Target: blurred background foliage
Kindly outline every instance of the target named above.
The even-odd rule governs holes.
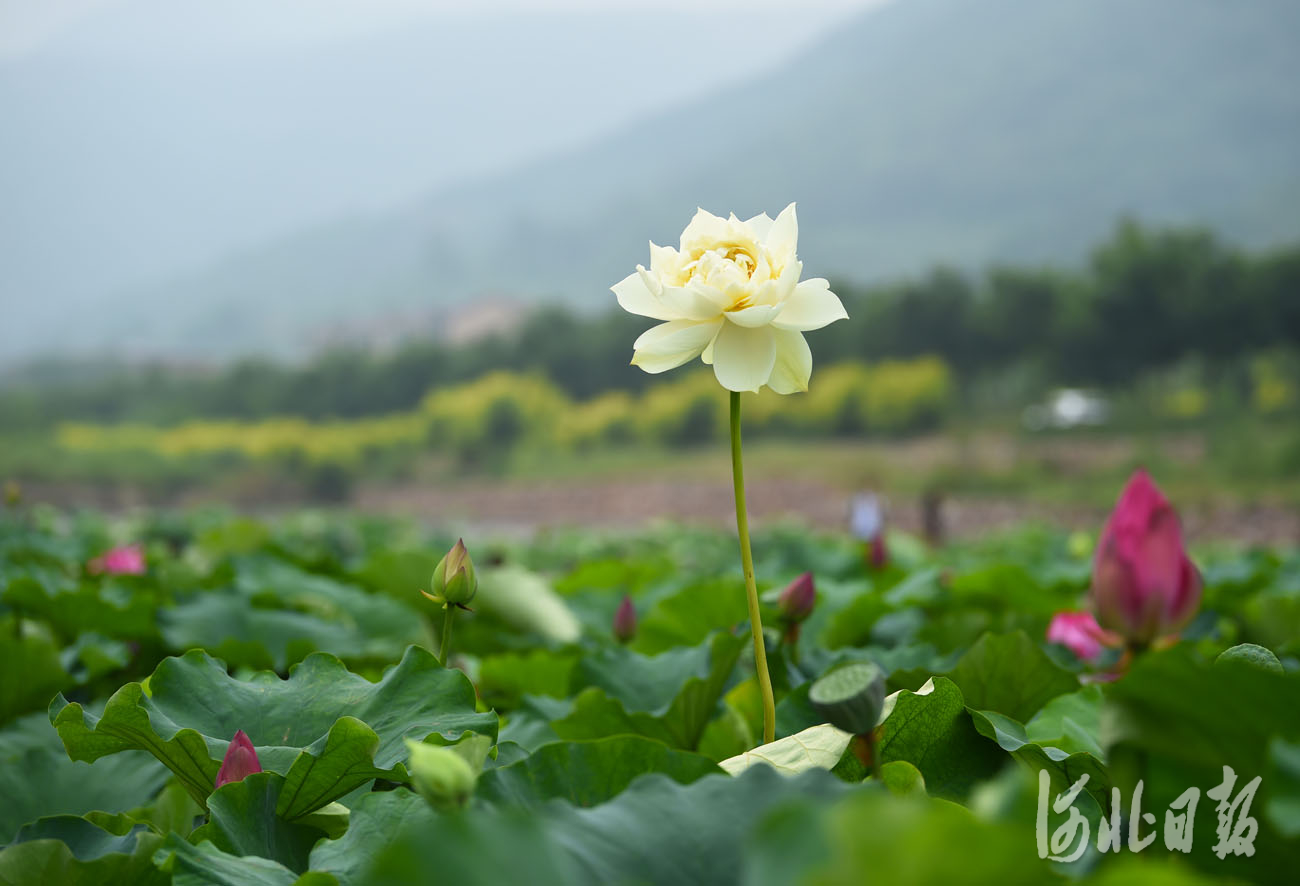
[[[1117,433],[1200,431],[1222,478],[1266,480],[1300,471],[1300,248],[1246,253],[1200,230],[1152,230],[1124,221],[1083,268],[997,267],[978,277],[938,268],[926,276],[866,290],[836,282],[853,320],[811,334],[817,361],[810,393],[783,398],[768,392],[747,399],[746,434],[752,438],[827,440],[897,439],[941,430],[951,435],[990,429],[1021,435],[1030,410],[1067,385],[1104,399],[1104,423]],[[34,366],[0,391],[0,474],[28,481],[111,480],[166,491],[237,474],[256,487],[258,465],[316,500],[341,500],[359,478],[398,481],[416,476],[432,458],[457,475],[509,472],[520,454],[578,457],[626,448],[668,450],[714,443],[725,435],[725,404],[707,368],[695,365],[654,377],[628,365],[631,342],[648,322],[615,309],[588,315],[552,306],[534,311],[514,331],[456,345],[426,340],[389,351],[335,350],[298,365],[256,360],[200,371],[161,365]]]
[[[1300,247],[1253,253],[1231,247],[1204,230],[1153,230],[1124,221],[1083,268],[997,267],[978,277],[939,267],[923,277],[865,289],[834,280],[853,322],[834,325],[811,336],[819,365],[934,355],[965,380],[991,373],[1020,375],[1023,393],[1033,396],[1055,385],[1127,386],[1142,376],[1195,359],[1205,375],[1237,385],[1267,411],[1295,406],[1296,396],[1284,373],[1295,370],[1295,357],[1251,362],[1261,351],[1296,348],[1300,331]],[[535,311],[516,331],[457,345],[425,340],[385,353],[340,348],[297,366],[252,359],[216,370],[188,371],[173,366],[36,364],[13,376],[0,395],[0,430],[39,430],[66,421],[168,425],[199,417],[248,420],[292,416],[316,420],[370,417],[415,409],[431,390],[476,380],[497,369],[540,375],[573,400],[586,401],[609,391],[638,392],[662,381],[628,365],[631,342],[649,323],[612,308],[590,316],[556,306]]]

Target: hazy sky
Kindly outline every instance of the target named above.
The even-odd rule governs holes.
[[[25,56],[71,35],[78,37],[73,44],[89,51],[112,52],[123,36],[119,29],[97,30],[93,25],[107,12],[118,13],[130,7],[148,11],[142,30],[133,36],[179,30],[192,31],[188,26],[202,21],[214,42],[287,45],[326,42],[367,30],[383,30],[416,20],[450,16],[465,17],[528,13],[629,10],[634,9],[716,12],[734,10],[737,16],[790,8],[800,30],[834,21],[838,17],[885,0],[803,0],[796,5],[786,0],[673,0],[618,2],[608,0],[352,0],[159,0],[0,0],[0,60]],[[132,40],[131,51],[143,49]]]
[[[0,0],[0,131],[0,306],[21,301],[26,312],[65,315],[72,305],[112,298],[121,290],[153,283],[323,224],[413,203],[440,189],[514,168],[601,137],[639,119],[771,71],[877,0],[666,0],[662,2],[587,0]]]

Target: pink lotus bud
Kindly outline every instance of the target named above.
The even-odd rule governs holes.
[[[1122,637],[1100,628],[1091,612],[1058,612],[1053,617],[1047,629],[1046,638],[1048,642],[1060,644],[1069,648],[1079,659],[1091,662],[1098,658],[1104,648],[1122,645]]]
[[[88,571],[94,574],[125,575],[141,575],[146,571],[144,554],[142,546],[138,544],[114,547],[99,557],[92,559],[87,565]]]
[[[812,572],[805,572],[789,584],[778,596],[778,606],[782,620],[796,624],[805,620],[812,613],[815,602],[815,590]]]
[[[1101,626],[1119,633],[1131,646],[1145,646],[1158,637],[1176,632],[1191,620],[1201,601],[1201,578],[1186,555],[1177,514],[1144,470],[1137,470],[1129,480],[1102,531],[1094,561],[1091,602]]]
[[[214,788],[218,789],[228,783],[241,781],[248,775],[262,771],[256,752],[249,738],[243,731],[239,730],[235,734],[229,746],[216,778]]]
[[[630,597],[625,595],[622,600],[615,614],[613,622],[613,633],[617,641],[624,644],[628,643],[635,637],[637,625],[637,616],[635,607]]]
[[[885,568],[888,564],[889,558],[886,543],[882,532],[873,537],[868,544],[868,562],[871,568],[875,570],[880,570]]]

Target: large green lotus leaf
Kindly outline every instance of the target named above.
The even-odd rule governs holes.
[[[574,705],[572,700],[544,696],[524,695],[516,708],[507,715],[499,737],[501,742],[511,742],[529,751],[534,750],[545,744],[556,741],[560,738],[552,727],[552,722],[562,719],[572,713]],[[599,690],[591,691],[604,697]]]
[[[8,846],[0,854],[0,886],[33,886],[37,884],[57,884],[61,886],[100,886],[119,883],[152,886],[170,881],[153,866],[152,855],[163,839],[144,825],[126,817],[94,813],[85,817],[57,816],[43,818],[23,827]]]
[[[529,756],[512,764],[489,770],[480,777],[476,797],[498,804],[520,806],[534,806],[553,798],[560,798],[578,806],[593,806],[609,800],[627,787],[637,776],[653,772],[662,773],[683,784],[720,771],[717,765],[703,756],[671,748],[660,742],[634,735],[620,735],[598,740],[557,742],[542,746]]]
[[[790,775],[816,768],[832,770],[844,754],[853,735],[828,724],[820,724],[745,752],[720,763],[721,768],[733,775],[737,775],[755,765],[766,765],[784,774]]]
[[[901,690],[887,697],[882,714],[882,723],[877,729],[877,749],[882,763],[901,760],[911,763],[922,773],[928,791],[934,796],[963,801],[976,783],[995,774],[1005,764],[1005,757],[998,748],[979,735],[969,715],[961,692],[953,682],[943,677],[934,677],[916,692]]]
[[[382,549],[370,553],[353,574],[354,578],[372,590],[403,601],[410,601],[418,588],[428,588],[432,574],[441,556],[428,550],[410,550]]]
[[[735,658],[743,648],[746,638],[720,632],[707,641],[692,647],[676,648],[656,656],[645,656],[622,647],[605,647],[589,653],[580,660],[574,672],[574,688],[599,687],[633,711],[664,712],[678,696],[684,684],[696,680],[729,676]]]
[[[829,830],[823,820],[825,810],[824,805],[805,798],[795,798],[777,805],[766,813],[747,837],[743,859],[743,869],[738,881],[745,886],[786,886],[807,881],[805,873],[830,857]]]
[[[1300,837],[1300,742],[1288,742],[1276,737],[1269,744],[1269,771],[1266,777],[1270,784],[1270,794],[1265,813],[1276,830],[1286,838]]]
[[[175,834],[170,834],[161,848],[154,853],[154,860],[158,870],[172,878],[161,882],[170,882],[174,886],[337,886],[338,881],[329,874],[310,872],[300,876],[277,861],[257,856],[240,857],[223,851],[208,840],[193,846]]]
[[[851,790],[828,772],[812,771],[790,778],[762,765],[734,777],[713,774],[684,786],[663,775],[644,775],[608,802],[587,809],[554,799],[521,820],[519,810],[474,807],[459,815],[439,817],[435,823],[417,822],[379,856],[367,882],[398,884],[495,884],[509,882],[585,884],[663,884],[706,883],[716,886],[739,883],[743,862],[742,843],[766,811],[784,802],[803,797],[825,803]],[[475,865],[474,855],[495,846],[488,854],[509,855],[538,851],[535,874],[524,873],[521,878],[501,879],[502,859]],[[526,849],[499,850],[521,829],[527,838]]]
[[[138,821],[150,824],[159,834],[174,832],[187,837],[195,828],[203,811],[180,782],[172,778],[158,794],[147,804],[129,810],[125,813]],[[111,769],[112,762],[140,752],[128,752],[97,762],[91,771],[103,768]],[[144,754],[151,764],[170,776],[166,769],[150,756]]]
[[[826,633],[829,625],[839,617],[841,612],[850,607],[857,601],[866,597],[879,597],[872,592],[876,585],[874,581],[857,574],[853,575],[850,580],[837,580],[828,574],[815,572],[816,600],[812,612],[801,625],[799,647],[801,658],[813,650],[823,651],[827,646]],[[772,603],[779,598],[780,591],[787,583],[778,580],[767,593],[765,603]],[[807,568],[799,567],[787,578],[792,579]],[[869,624],[865,629],[869,634]],[[863,627],[860,623],[857,628]]]
[[[1160,814],[1185,791],[1194,786],[1202,791],[1192,850],[1184,859],[1211,876],[1233,876],[1253,882],[1285,882],[1300,868],[1300,836],[1285,836],[1268,813],[1276,793],[1286,791],[1285,782],[1277,777],[1270,751],[1276,741],[1300,742],[1300,673],[1277,674],[1244,663],[1224,662],[1213,665],[1198,658],[1186,643],[1172,649],[1142,656],[1126,676],[1107,687],[1101,734],[1113,782],[1120,788],[1127,813],[1137,780],[1143,781],[1142,807]],[[1259,823],[1252,857],[1229,854],[1222,860],[1212,850],[1217,843],[1214,801],[1203,795],[1224,783],[1224,767],[1230,767],[1236,777],[1231,796],[1235,802],[1254,777],[1262,778],[1249,813]]]
[[[924,778],[918,769],[910,763],[900,760],[883,764],[881,768],[880,780],[889,791],[895,795],[904,796],[913,794],[928,795],[925,787]]]
[[[320,841],[310,853],[310,870],[332,874],[342,886],[365,886],[364,871],[385,848],[399,838],[404,827],[412,827],[417,820],[432,829],[437,821],[436,815],[423,798],[409,790],[400,787],[394,790],[374,792],[365,795],[353,806],[347,831],[339,839]]]
[[[478,571],[479,588],[474,604],[475,608],[521,632],[538,635],[552,643],[563,644],[577,642],[581,633],[581,625],[565,602],[542,576],[518,566],[503,566],[492,568],[483,568]]]
[[[161,633],[171,649],[204,648],[225,658],[230,664],[282,669],[313,651],[324,651],[354,661],[384,661],[398,657],[406,646],[428,642],[423,622],[415,609],[399,601],[303,571],[276,559],[260,558],[242,561],[234,587],[198,593],[159,615]]]
[[[1023,564],[1012,562],[998,562],[954,575],[947,585],[953,602],[960,605],[975,607],[992,612],[1011,611],[1015,616],[1045,619],[1060,609],[1068,608],[1077,596],[1077,590],[1067,587],[1056,593],[1045,587],[1031,575]]]
[[[504,884],[526,884],[530,886],[573,886],[587,882],[567,852],[538,819],[520,810],[493,810],[489,812],[399,823],[396,840],[389,846],[379,845],[376,854],[359,856],[365,865],[343,883],[359,886],[497,886]],[[371,847],[363,845],[361,852],[368,852]]]
[[[985,634],[971,646],[947,675],[960,689],[971,709],[994,711],[1022,722],[1029,720],[1049,701],[1056,697],[1079,689],[1078,678],[1053,662],[1041,648],[1022,631],[1003,635]]]
[[[63,666],[78,685],[85,685],[122,669],[130,663],[132,653],[127,643],[93,632],[88,632],[78,636],[73,644],[64,648],[60,657]]]
[[[170,773],[145,751],[133,751],[121,754],[94,766],[69,759],[46,715],[38,713],[20,718],[0,732],[0,819],[0,845],[8,842],[21,825],[46,816],[63,815],[81,815],[92,811],[123,812],[147,802],[162,788]]]
[[[857,791],[830,805],[794,800],[767,815],[749,840],[744,865],[746,886],[776,886],[787,883],[862,884],[1046,883],[1055,881],[1046,864],[1036,856],[1033,828],[983,822],[961,806],[919,795],[897,796],[885,791]]]
[[[821,646],[827,649],[835,649],[866,644],[871,638],[872,630],[878,619],[893,609],[880,593],[871,588],[858,592],[854,597],[820,618],[814,610],[814,622],[803,632],[806,637],[817,639]],[[815,630],[815,626],[820,626],[820,630]]]
[[[72,683],[61,664],[57,646],[44,627],[26,619],[17,627],[12,617],[0,618],[0,674],[5,675],[0,680],[0,725],[19,715],[40,709],[56,691]],[[23,675],[17,680],[14,675]]]
[[[578,652],[552,652],[541,648],[524,653],[508,653],[486,656],[480,661],[476,683],[479,693],[487,704],[517,706],[525,694],[562,698],[568,695],[574,668],[578,658]]]
[[[623,552],[611,557],[585,556],[565,575],[554,582],[555,590],[562,595],[571,596],[585,591],[634,593],[673,574],[677,566],[666,552],[659,550],[648,550],[630,558]]]
[[[664,720],[648,713],[629,713],[623,704],[600,689],[592,687],[579,693],[568,706],[566,713],[549,724],[549,734],[535,729],[536,734],[521,735],[517,730],[507,734],[515,741],[535,739],[537,748],[554,739],[570,740],[585,740],[627,734],[644,736],[685,750],[695,750],[697,746],[691,746],[675,736]]]
[[[50,717],[72,759],[90,761],[125,750],[148,749],[170,769],[198,802],[205,803],[231,737],[242,728],[254,743],[263,768],[287,776],[278,811],[286,819],[301,817],[377,777],[406,780],[404,738],[422,740],[436,734],[449,741],[467,731],[496,736],[496,714],[476,712],[474,689],[462,672],[443,668],[429,652],[414,646],[376,684],[349,672],[335,656],[314,653],[293,669],[287,681],[267,671],[242,681],[229,676],[221,662],[198,650],[162,662],[149,680],[149,696],[140,684],[128,684],[113,695],[99,718],[58,696],[50,706]]]
[[[1086,752],[1104,762],[1105,756],[1100,744],[1101,713],[1103,704],[1103,693],[1100,685],[1092,684],[1072,693],[1059,696],[1050,701],[1024,726],[1028,740],[1041,745],[1052,745],[1070,753]]]
[[[640,734],[686,750],[694,750],[714,712],[747,639],[729,634],[717,634],[707,644],[648,657],[620,648],[603,649],[581,660],[575,672],[575,682],[589,687],[577,696],[571,713],[551,724],[555,733],[563,739],[585,739],[625,733]]]
[[[361,633],[376,636],[400,636],[409,633],[412,625],[419,623],[418,612],[413,606],[419,598],[416,585],[409,589],[408,603],[385,595],[376,595],[356,586],[344,583],[329,577],[308,572],[282,560],[268,557],[242,561],[234,585],[247,596],[263,604],[270,599],[287,609],[315,614],[327,620],[344,623]]]
[[[678,647],[693,647],[701,643],[714,631],[727,630],[747,621],[748,614],[743,581],[737,577],[689,584],[670,596],[661,600],[641,618],[631,647],[642,654],[656,655]]]
[[[47,622],[64,637],[74,637],[82,633],[92,631],[119,638],[148,639],[156,634],[155,613],[164,595],[147,578],[115,577],[101,583],[39,582],[28,577],[10,583],[3,595],[4,602],[30,616],[36,616]]]
[[[710,721],[701,737],[697,752],[715,761],[721,761],[735,756],[753,747],[759,739],[755,734],[756,730],[745,715],[724,697],[724,702],[718,715]],[[761,737],[761,720],[757,732]],[[778,735],[783,735],[778,725]]]
[[[276,811],[285,783],[284,777],[272,771],[250,774],[240,781],[226,784],[208,797],[209,822],[194,832],[190,842],[200,843],[207,839],[220,850],[238,856],[256,856],[273,860],[298,873],[305,871],[310,850],[324,835],[323,830],[281,818]]]
[[[1029,740],[1025,727],[1016,721],[995,712],[970,710],[970,715],[977,731],[985,737],[993,741],[1019,761],[1035,772],[1045,770],[1050,774],[1053,796],[1068,791],[1085,773],[1090,778],[1084,788],[1097,804],[1096,812],[1108,810],[1110,800],[1110,777],[1104,763],[1091,753],[1084,752],[1072,753],[1057,747],[1036,743]]]

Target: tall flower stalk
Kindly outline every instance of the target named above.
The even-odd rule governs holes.
[[[825,278],[800,279],[803,265],[796,256],[798,226],[794,203],[772,220],[764,213],[742,221],[733,215],[725,219],[699,209],[682,234],[678,249],[650,244],[651,267],[641,266],[611,288],[624,310],[662,322],[643,333],[634,343],[632,364],[656,375],[697,359],[711,366],[719,384],[730,392],[730,425],[736,512],[757,675],[764,711],[764,744],[775,740],[775,703],[766,658],[746,512],[741,445],[741,392],[768,389],[782,396],[807,391],[812,368],[812,353],[802,333],[824,327],[848,316]]]
[[[770,743],[775,739],[775,703],[770,674],[767,663],[764,639],[748,525],[743,467],[741,431],[741,394],[734,391],[730,393],[730,430],[733,482],[737,525],[753,643],[755,664],[763,710],[763,744]]]

